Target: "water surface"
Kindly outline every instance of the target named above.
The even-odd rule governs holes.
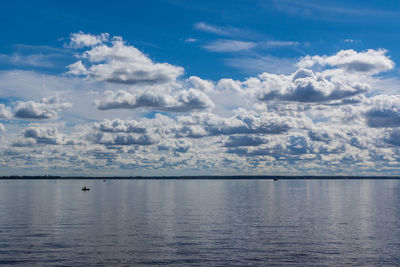
[[[122,265],[168,265],[175,266],[206,265],[210,266],[245,265],[314,265],[318,266],[347,265],[400,265],[400,181],[395,180],[168,180],[59,180],[0,180],[0,264],[29,265],[97,265],[101,266]],[[81,191],[81,186],[87,186],[92,189],[87,192]]]

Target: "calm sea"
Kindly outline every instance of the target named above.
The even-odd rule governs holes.
[[[0,180],[0,264],[39,266],[53,265],[62,266],[92,265],[103,266],[133,265],[210,266],[256,265],[337,266],[348,265],[371,266],[400,265],[400,181],[396,180],[169,180],[57,180]],[[89,186],[91,191],[83,192],[81,186]]]

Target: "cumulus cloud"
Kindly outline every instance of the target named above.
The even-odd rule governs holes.
[[[159,143],[160,136],[153,131],[154,125],[151,123],[155,123],[157,119],[141,119],[140,121],[132,120],[115,119],[111,120],[105,119],[102,121],[93,123],[93,127],[90,129],[86,129],[86,139],[94,144],[107,146],[108,147],[131,146],[150,146]]]
[[[32,138],[21,138],[23,139],[18,139],[17,141],[12,144],[15,147],[31,147],[37,144],[36,140]]]
[[[238,109],[235,116],[227,118],[222,117],[212,114],[196,114],[192,116],[182,116],[178,117],[178,121],[183,125],[175,129],[177,137],[199,138],[209,136],[227,135],[246,134],[281,134],[289,131],[293,127],[302,127],[299,125],[306,123],[298,119],[287,117],[281,117],[274,114],[266,113],[261,114],[243,109]]]
[[[65,143],[65,136],[59,133],[56,128],[48,127],[42,127],[36,126],[34,127],[29,127],[23,130],[22,134],[22,138],[13,143],[13,146],[19,147],[26,146],[32,146],[37,144],[48,145],[57,145]]]
[[[241,93],[248,96],[252,96],[262,102],[270,102],[274,100],[308,103],[349,104],[359,102],[364,94],[370,92],[375,78],[371,75],[393,68],[394,64],[386,55],[384,50],[369,50],[366,52],[351,52],[347,51],[347,54],[341,51],[331,58],[320,57],[324,59],[317,62],[326,67],[329,63],[332,68],[324,68],[317,71],[306,68],[315,65],[316,59],[306,57],[300,60],[299,64],[301,67],[291,74],[275,74],[267,72],[262,73],[255,77],[248,77],[244,81],[240,81],[229,79],[221,79],[216,85],[216,89],[222,91],[229,91]],[[352,55],[355,53],[350,59],[345,56],[348,54]],[[363,64],[365,65],[372,64],[371,66],[359,67]]]
[[[321,124],[323,125],[317,124],[317,125],[313,125],[309,131],[308,129],[308,136],[312,141],[328,143],[332,141],[339,140],[344,140],[349,137],[347,134],[346,130],[348,131],[352,129],[348,127],[344,130],[343,127],[337,127],[333,128],[327,125]],[[350,136],[352,136],[352,133],[350,133]]]
[[[375,74],[393,69],[395,63],[386,55],[388,50],[381,49],[375,50],[371,49],[364,51],[360,52],[351,49],[347,50],[341,50],[336,54],[332,56],[306,56],[299,61],[298,65],[303,68],[307,68],[312,67],[315,65],[339,67],[351,72],[362,72],[371,74]]]
[[[58,114],[55,110],[51,110],[43,109],[43,104],[32,101],[28,101],[26,102],[19,102],[15,108],[14,110],[16,118],[41,119],[46,119],[54,117]]]
[[[192,144],[190,141],[183,139],[179,140],[165,140],[157,145],[157,149],[160,151],[166,151],[170,152],[171,151],[176,154],[177,153],[184,153],[188,152],[192,145]]]
[[[31,138],[35,140],[39,144],[57,144],[61,143],[60,139],[61,139],[59,134],[58,133],[57,129],[49,128],[40,128],[36,127],[36,128],[31,127],[26,129],[23,134],[25,138]]]
[[[18,101],[16,106],[14,108],[14,116],[18,118],[27,119],[48,119],[53,118],[57,116],[57,112],[71,107],[72,105],[66,102],[61,102],[57,96],[46,98],[42,98],[40,102],[30,101]]]
[[[5,126],[4,125],[0,123],[0,132],[5,132],[6,130]]]
[[[253,135],[238,135],[236,136],[229,136],[228,138],[223,144],[224,147],[232,147],[251,146],[258,146],[262,144],[266,143],[266,140],[261,137]]]
[[[69,46],[71,47],[78,48],[88,47],[97,45],[109,40],[109,34],[107,33],[103,33],[99,35],[96,35],[86,34],[81,31],[76,33],[72,33],[70,36],[70,42]]]
[[[94,128],[100,131],[105,132],[116,133],[120,132],[133,133],[144,133],[146,132],[146,128],[142,127],[142,125],[138,122],[134,120],[124,120],[118,119],[110,120],[106,119],[101,122],[97,123],[94,123]]]
[[[393,68],[394,64],[385,50],[370,50],[359,52],[346,50],[330,56],[306,56],[300,60],[298,70],[292,59],[286,63],[297,69],[283,69],[279,67],[280,57],[270,61],[265,57],[258,58],[263,64],[252,61],[238,61],[237,65],[251,65],[264,72],[257,76],[236,80],[226,77],[219,80],[207,80],[197,76],[181,77],[184,69],[165,63],[157,63],[118,37],[111,37],[107,34],[91,35],[80,32],[72,35],[68,47],[76,49],[77,61],[69,66],[70,74],[79,77],[49,75],[26,79],[15,72],[4,72],[2,81],[3,97],[27,100],[13,102],[6,98],[7,105],[0,104],[0,119],[7,119],[7,130],[0,139],[0,166],[13,166],[41,169],[42,162],[70,171],[93,173],[107,171],[109,175],[122,174],[130,175],[133,168],[146,175],[165,173],[175,175],[184,169],[202,174],[218,171],[222,174],[240,171],[251,173],[269,171],[287,174],[307,173],[355,171],[397,165],[396,173],[400,173],[400,133],[400,97],[391,93],[396,92],[395,79],[384,84],[377,74]],[[198,29],[210,32],[226,31],[226,38],[237,39],[232,29],[199,23]],[[66,119],[65,124],[39,123],[26,125],[26,121],[12,122],[14,118],[37,119]],[[245,51],[251,49],[252,43],[238,43],[244,47],[238,49],[228,45],[239,45],[223,39],[218,45],[225,45],[224,51]],[[37,100],[39,96],[50,96],[57,94],[67,95],[76,108],[66,111],[58,118],[58,113],[72,106],[56,97]],[[298,42],[257,42],[257,48],[295,46]],[[0,123],[0,131],[4,131],[4,125]],[[47,83],[54,78],[58,83]],[[12,83],[6,77],[13,76]],[[95,105],[90,105],[95,97]]]
[[[10,107],[5,106],[4,104],[0,104],[0,119],[6,119],[10,118],[12,114],[11,111]]]
[[[365,112],[365,116],[368,126],[377,128],[386,127],[400,127],[400,95],[378,95],[380,96],[371,97],[366,101],[368,106],[373,107]]]
[[[214,90],[214,86],[213,82],[206,80],[204,80],[196,76],[190,76],[188,79],[188,80],[194,88],[204,92],[210,92]]]
[[[308,135],[311,140],[316,141],[327,142],[331,141],[334,137],[333,133],[330,131],[326,129],[322,130],[323,129],[320,129],[316,130],[312,130],[308,131]]]
[[[228,79],[224,78],[226,79],[221,79],[218,81],[217,88],[218,90],[225,91],[242,92],[242,90],[241,83],[232,79]]]
[[[126,109],[147,108],[155,110],[175,112],[189,112],[199,110],[205,110],[214,107],[214,105],[210,98],[204,93],[195,89],[190,89],[188,90],[182,90],[177,92],[172,95],[151,93],[152,92],[147,92],[137,95],[124,90],[120,90],[116,92],[111,91],[107,91],[102,99],[95,102],[99,110],[118,109]]]
[[[136,134],[126,133],[117,133],[115,134],[103,132],[99,132],[91,135],[92,142],[96,144],[100,144],[108,146],[119,146],[140,145],[145,146],[152,145],[158,142],[157,138],[151,135],[145,134],[140,135]]]
[[[260,80],[260,87],[258,99],[265,101],[276,99],[289,101],[308,102],[324,102],[352,97],[358,94],[366,92],[370,89],[369,85],[361,81],[355,77],[351,77],[341,72],[336,72],[334,76],[333,74],[328,72],[314,73],[313,71],[305,69],[300,69],[293,74],[287,76],[264,73],[259,76]]]
[[[78,61],[68,66],[69,70],[69,72],[67,73],[74,75],[86,75],[88,74],[88,70],[86,68],[83,64],[81,60]]]
[[[123,41],[121,37],[114,37],[109,40],[107,34],[102,34],[106,39],[88,34],[78,33],[79,38],[71,39],[72,44],[83,46],[90,46],[90,48],[83,52],[80,56],[81,60],[68,66],[70,74],[77,75],[82,75],[90,79],[98,81],[102,81],[119,84],[133,85],[138,84],[164,84],[175,81],[177,77],[183,74],[183,68],[166,63],[155,63],[135,47],[127,44]],[[81,61],[85,61],[85,64]]]
[[[400,146],[400,128],[395,128],[385,132],[386,135],[384,139],[387,143],[396,146]]]
[[[275,138],[257,145],[249,146],[232,146],[227,148],[227,153],[235,154],[240,156],[251,157],[270,156],[281,161],[291,162],[294,161],[304,160],[308,158],[314,158],[321,155],[329,155],[345,153],[347,149],[346,145],[340,142],[332,142],[328,143],[314,142],[310,138],[299,133],[296,134],[281,136],[281,138]]]

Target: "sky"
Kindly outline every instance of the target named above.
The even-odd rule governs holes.
[[[16,1],[3,2],[0,14],[0,175],[122,176],[157,175],[400,175],[400,50],[398,46],[400,39],[400,1],[365,1],[265,0],[227,1],[162,0],[136,1]]]

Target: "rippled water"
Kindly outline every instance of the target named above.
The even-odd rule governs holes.
[[[221,265],[330,265],[400,265],[400,181],[393,180],[156,180],[47,180],[0,180],[0,264],[45,265],[159,265]],[[92,189],[87,192],[80,191],[84,184]]]

